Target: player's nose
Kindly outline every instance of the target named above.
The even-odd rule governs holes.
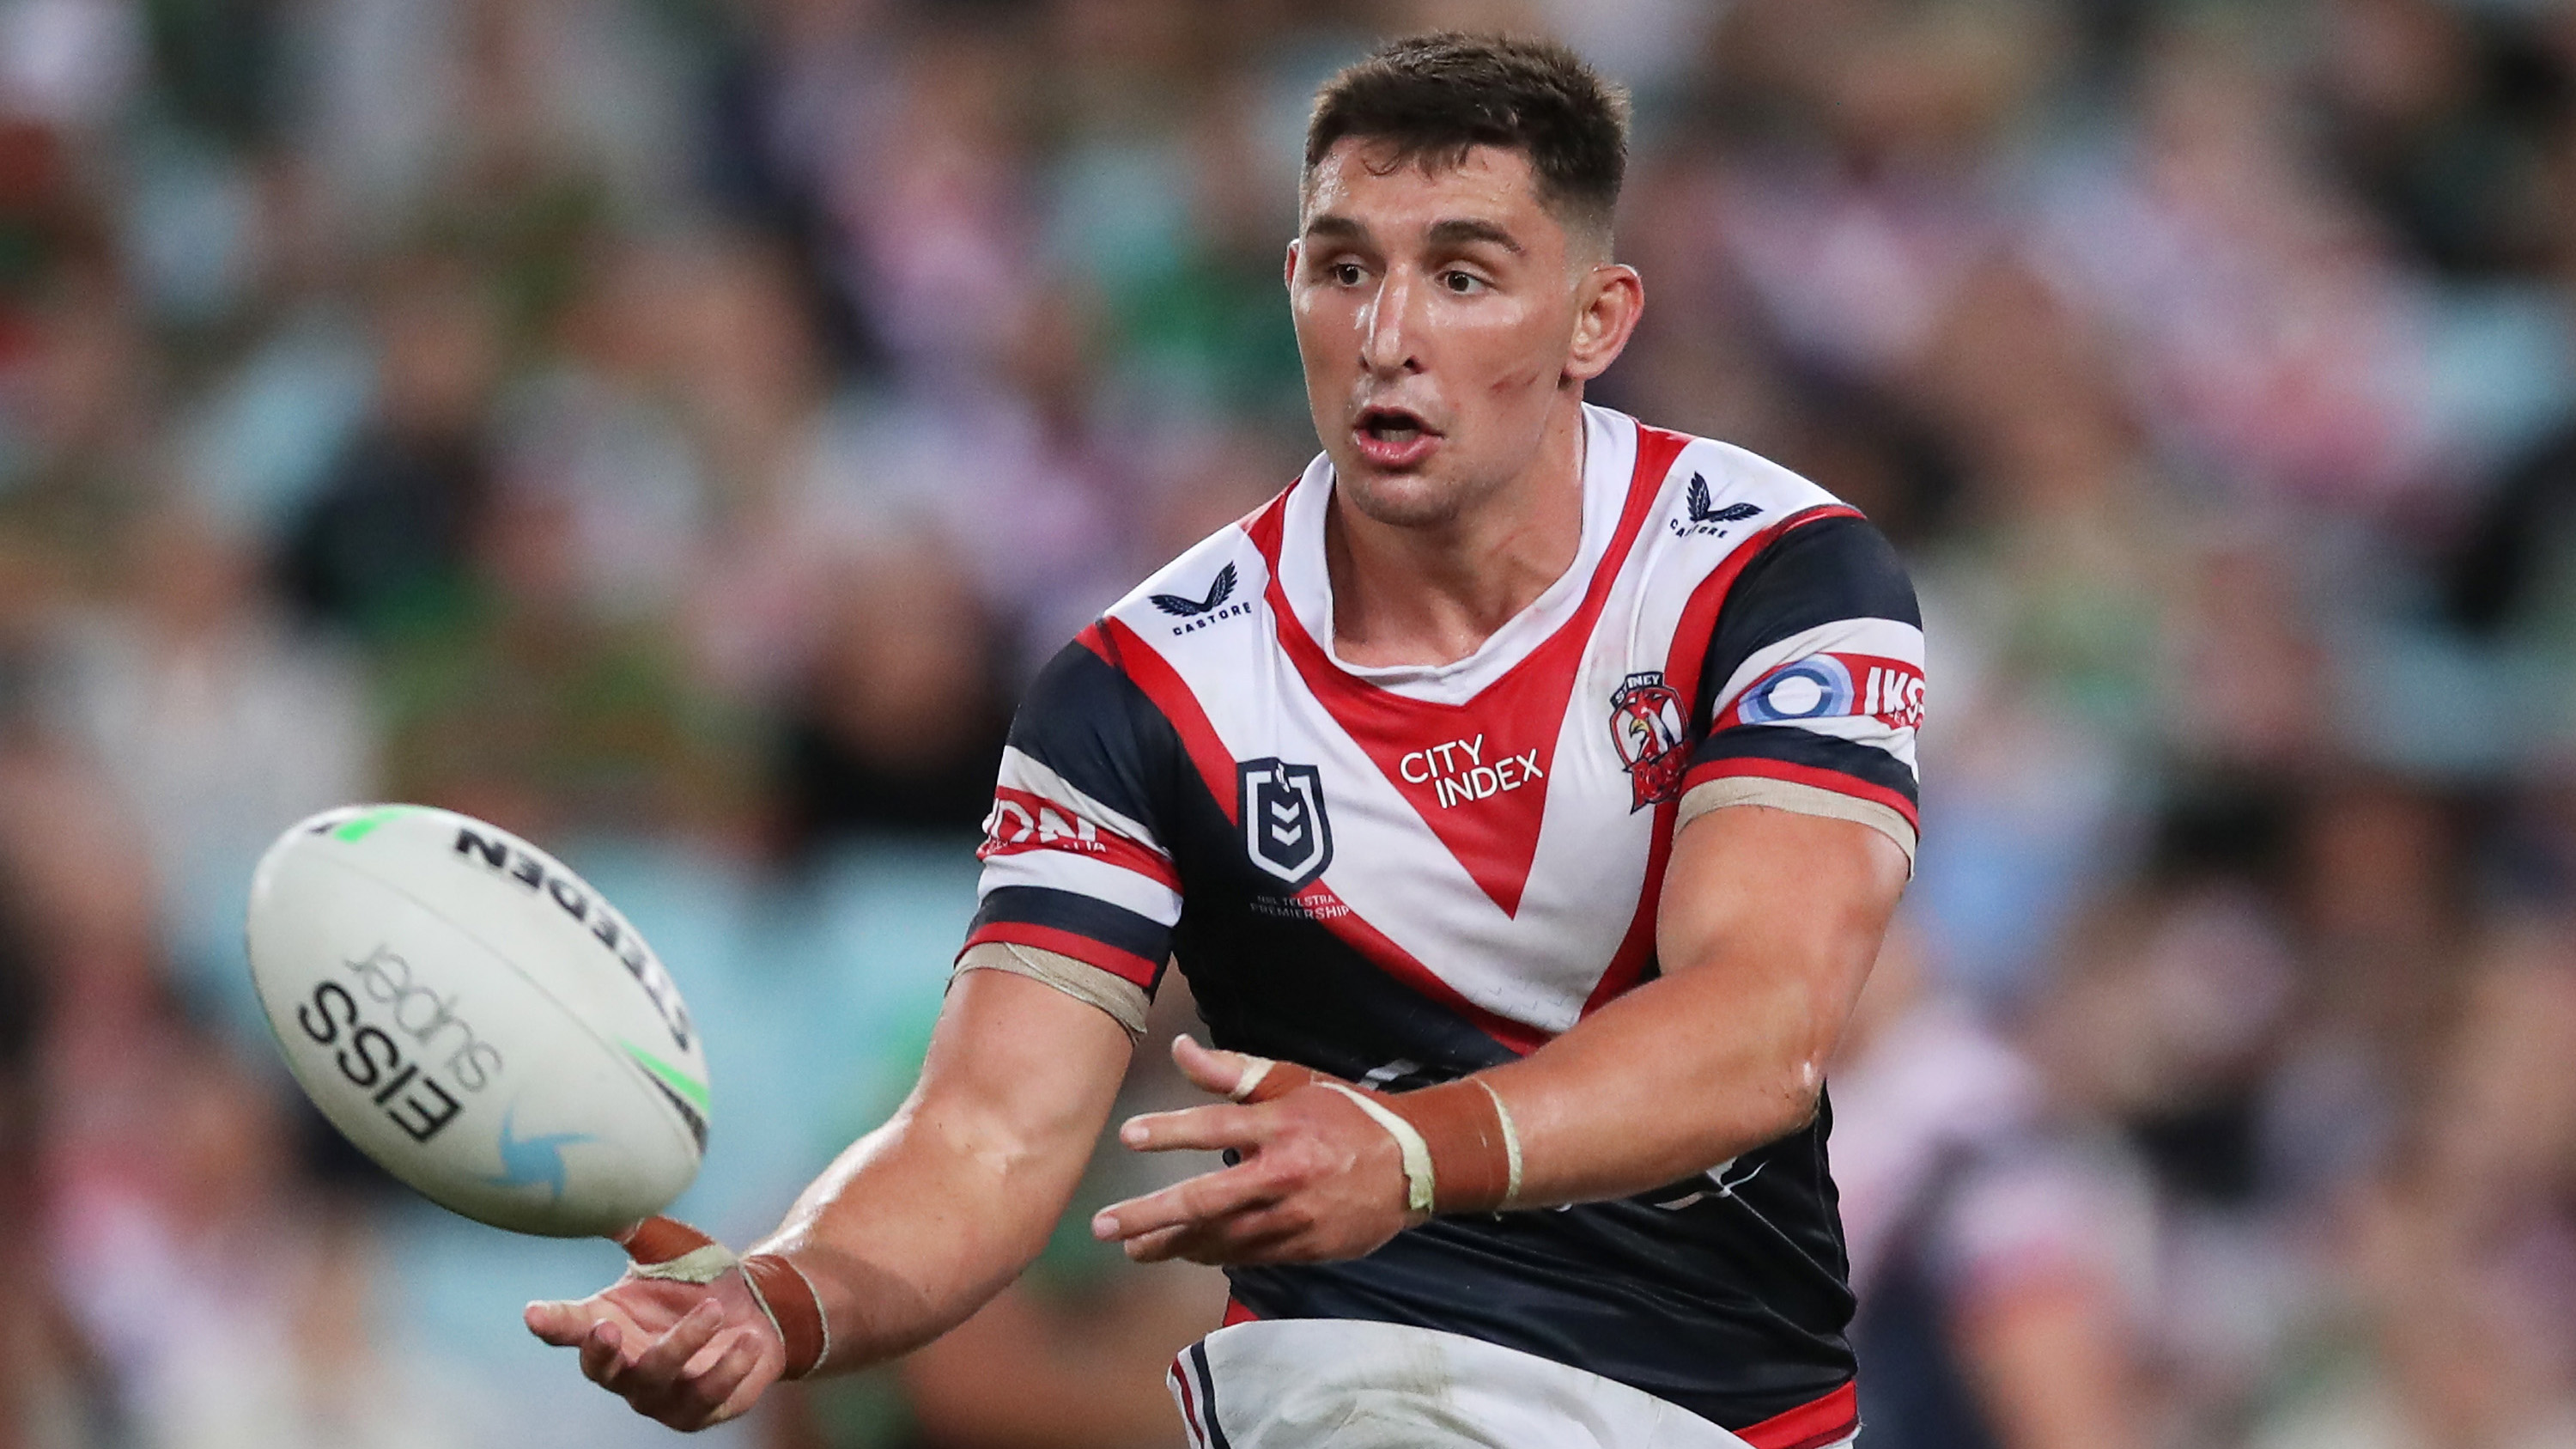
[[[1371,374],[1393,376],[1421,368],[1418,354],[1419,318],[1414,314],[1421,297],[1421,288],[1402,269],[1390,269],[1380,282],[1376,294],[1361,315],[1361,362]]]

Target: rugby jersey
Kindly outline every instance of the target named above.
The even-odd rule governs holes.
[[[1323,532],[1333,470],[1322,457],[1272,503],[1187,552],[1092,624],[1041,673],[1022,705],[1002,764],[969,949],[989,942],[1056,952],[1149,994],[1170,962],[1184,971],[1215,1046],[1292,1061],[1394,1091],[1441,1082],[1524,1055],[1654,974],[1654,911],[1676,825],[1705,809],[1746,802],[1863,822],[1914,851],[1924,643],[1912,590],[1892,549],[1859,514],[1806,480],[1747,452],[1586,407],[1582,543],[1570,570],[1468,657],[1443,666],[1358,667],[1334,656]],[[1631,1383],[1734,1430],[1848,1401],[1854,1364],[1843,1332],[1854,1308],[1826,1153],[1829,1106],[1808,1127],[1702,1175],[1630,1198],[1555,1209],[1433,1219],[1357,1262],[1229,1269],[1239,1311],[1262,1317],[1360,1318],[1461,1332]]]

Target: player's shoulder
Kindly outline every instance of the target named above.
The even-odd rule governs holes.
[[[1859,510],[1800,473],[1740,445],[1638,425],[1640,458],[1670,457],[1649,510],[1646,535],[1640,542],[1652,574],[1696,589],[1705,580],[1735,581],[1745,573],[1835,576],[1856,583],[1877,579],[1868,592],[1910,588],[1895,550]]]
[[[1252,513],[1221,528],[1177,556],[1104,612],[1098,627],[1115,652],[1141,643],[1164,655],[1260,615],[1272,568],[1258,537],[1265,519],[1274,518],[1285,493]]]
[[[1857,516],[1857,512],[1829,491],[1794,470],[1736,444],[1641,424],[1637,424],[1639,457],[1650,466],[1656,458],[1668,457],[1650,513],[1657,546],[1768,541],[1787,526],[1834,516]]]

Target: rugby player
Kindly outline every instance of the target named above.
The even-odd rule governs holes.
[[[1032,686],[1013,729],[987,834],[982,898],[916,1089],[892,1120],[851,1147],[748,1258],[660,1218],[623,1237],[637,1266],[590,1300],[530,1305],[528,1326],[639,1411],[683,1429],[735,1416],[778,1379],[861,1367],[916,1348],[972,1314],[1028,1264],[1071,1197],[1168,963],[1185,973],[1212,1040],[1175,1046],[1181,1070],[1225,1102],[1126,1121],[1128,1148],[1220,1150],[1229,1165],[1100,1212],[1091,1227],[1135,1257],[1223,1264],[1233,1287],[1225,1324],[1175,1362],[1170,1383],[1193,1442],[1204,1445],[1693,1444],[1822,1449],[1857,1433],[1845,1258],[1827,1161],[1823,1075],[1912,865],[1923,648],[1914,597],[1893,552],[1857,512],[1744,450],[1657,429],[1584,402],[1638,322],[1642,282],[1611,250],[1626,145],[1624,99],[1564,49],[1447,34],[1395,42],[1331,80],[1315,105],[1286,280],[1322,453],[1283,495],[1171,563],[1069,644]]]

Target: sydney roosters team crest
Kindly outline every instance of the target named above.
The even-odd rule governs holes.
[[[1629,675],[1612,697],[1610,725],[1613,739],[1632,784],[1632,811],[1675,798],[1687,765],[1687,707],[1679,694],[1665,683],[1662,671],[1645,671]]]

